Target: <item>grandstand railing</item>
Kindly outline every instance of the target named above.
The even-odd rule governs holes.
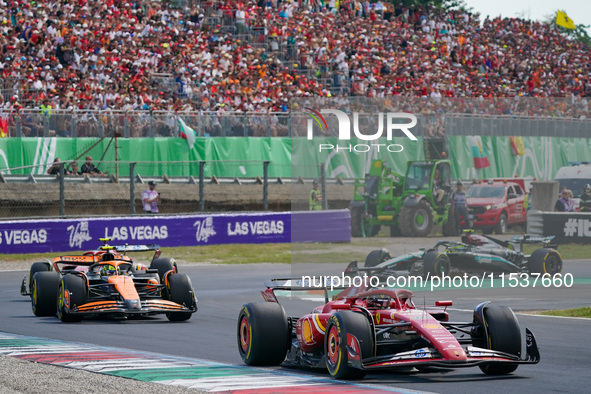
[[[308,114],[300,112],[276,112],[268,113],[260,112],[184,111],[180,112],[139,110],[63,110],[53,109],[50,114],[44,114],[38,109],[21,109],[20,111],[0,112],[0,116],[8,118],[7,137],[102,137],[117,133],[124,138],[143,137],[178,137],[180,133],[179,118],[195,131],[196,135],[202,137],[286,137],[306,135]],[[584,138],[591,136],[591,119],[545,116],[481,115],[454,113],[415,113],[418,121],[412,132],[419,137],[440,139],[446,136],[466,136],[470,135],[493,136],[538,136]],[[362,130],[377,130],[377,122],[378,118],[371,108],[366,108],[365,111],[359,110],[359,125]],[[334,116],[326,116],[328,129],[315,131],[316,136],[338,136],[338,124]],[[334,94],[342,93],[348,87],[330,88]]]
[[[466,136],[470,135],[493,136],[536,136],[580,138],[587,138],[591,137],[591,119],[582,119],[563,117],[541,116],[487,115],[478,115],[450,113],[445,115],[445,136]]]

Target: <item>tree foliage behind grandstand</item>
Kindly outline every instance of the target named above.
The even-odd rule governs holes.
[[[466,4],[464,0],[387,0],[395,5],[402,4],[405,8],[412,5],[419,6],[433,6],[437,8],[450,9],[454,8],[468,10],[469,8]]]

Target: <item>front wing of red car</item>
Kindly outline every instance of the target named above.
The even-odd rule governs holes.
[[[462,346],[463,350],[466,354],[466,358],[462,360],[456,360],[444,357],[434,348],[428,347],[387,355],[361,359],[361,356],[357,350],[361,348],[356,337],[350,334],[347,335],[348,362],[351,367],[365,370],[378,369],[388,369],[416,367],[437,367],[454,368],[471,367],[483,364],[503,363],[520,364],[537,364],[540,360],[540,355],[535,338],[532,332],[526,328],[526,354],[525,358],[519,358],[518,356],[498,351],[470,346]]]

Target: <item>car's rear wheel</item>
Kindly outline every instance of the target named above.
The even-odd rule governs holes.
[[[549,248],[543,248],[534,251],[531,255],[528,262],[528,268],[530,273],[534,273],[554,275],[562,272],[562,260],[560,254],[556,250]]]
[[[185,274],[171,274],[168,276],[167,287],[167,291],[170,301],[171,301],[188,308],[192,310],[196,307],[196,301],[194,295],[194,291],[189,277]],[[191,316],[193,312],[169,312],[165,314],[170,321],[183,321],[188,320]]]
[[[432,276],[430,277],[436,276],[449,275],[451,268],[449,257],[445,254],[439,252],[435,250],[432,250],[425,253],[423,259],[423,277]]]
[[[493,350],[504,352],[519,357],[521,353],[521,331],[516,317],[511,309],[507,307],[493,304],[490,304],[484,307],[484,323],[486,327],[487,335],[485,338],[487,348]],[[502,375],[511,373],[517,369],[518,364],[514,363],[492,363],[479,365],[480,369],[487,375]]]
[[[244,305],[239,314],[237,330],[238,349],[243,362],[248,365],[267,366],[279,365],[284,361],[290,345],[290,336],[288,320],[284,310],[280,304],[272,302],[265,302],[263,303],[249,303]]]
[[[503,211],[500,216],[496,226],[495,229],[496,234],[504,234],[506,233],[508,228],[507,220],[507,216]]]
[[[174,258],[160,258],[152,260],[149,269],[154,269],[158,270],[159,277],[161,282],[164,282],[164,276],[167,272],[172,270],[174,273],[178,273],[178,267]]]
[[[82,277],[75,275],[64,275],[59,285],[58,291],[57,310],[57,317],[63,322],[79,322],[82,320],[82,316],[69,313],[68,310],[86,303],[87,295],[86,281]]]
[[[36,262],[31,265],[29,275],[29,292],[32,293],[32,282],[34,275],[38,272],[42,272],[51,271],[51,265],[47,262]]]
[[[39,271],[41,272],[36,272],[32,279],[31,292],[32,309],[34,314],[39,317],[46,316],[52,316],[56,314],[57,292],[60,279],[58,273],[53,271]]]
[[[366,258],[365,263],[365,267],[373,267],[378,265],[390,258],[390,255],[388,251],[384,249],[380,249],[378,250],[374,250],[369,253]]]
[[[349,365],[349,359],[352,353],[359,357],[359,363],[364,358],[372,357],[374,345],[373,342],[373,334],[368,320],[363,314],[350,311],[340,311],[331,315],[327,323],[324,347],[326,359],[326,365],[329,372],[332,376],[338,379],[361,379],[366,373],[364,370],[353,367]],[[356,338],[359,344],[359,348],[352,343],[350,345],[347,338],[348,334]]]

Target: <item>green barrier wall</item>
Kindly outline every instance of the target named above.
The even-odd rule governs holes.
[[[487,155],[490,164],[488,168],[475,169],[470,139],[465,136],[452,136],[447,138],[447,146],[449,154],[452,159],[452,178],[470,179],[475,178],[480,179],[492,177],[512,177],[516,175],[520,177],[534,177],[540,180],[552,180],[559,168],[566,165],[570,161],[591,161],[591,140],[579,138],[533,137],[523,137],[524,155],[514,155],[510,143],[510,136],[482,136],[481,139],[483,148]]]
[[[171,176],[199,176],[199,161],[210,161],[205,167],[206,176],[215,175],[219,177],[254,177],[263,175],[263,161],[268,160],[274,162],[269,168],[269,177],[289,176],[291,167],[291,138],[198,138],[193,149],[190,152],[186,140],[179,138],[163,138],[119,138],[117,142],[117,154],[119,162],[139,162],[135,171],[143,176],[160,176],[164,174]],[[12,174],[44,174],[48,167],[55,157],[59,157],[62,161],[72,161],[100,140],[92,138],[0,138],[0,169],[34,166],[36,167],[11,171]],[[115,150],[115,143],[105,138],[78,160],[79,166],[83,164],[85,155],[91,155],[95,164],[103,157],[100,168],[114,174]],[[121,164],[118,171],[121,176],[129,176],[129,164]],[[180,162],[196,161],[190,164],[184,163],[180,164],[168,163],[147,164],[147,162]]]
[[[316,177],[320,175],[319,163],[327,163],[326,176],[348,178],[363,177],[373,159],[382,158],[395,172],[404,173],[407,161],[424,159],[422,142],[399,139],[369,143],[399,144],[404,147],[402,152],[390,153],[383,147],[379,153],[374,149],[369,153],[351,153],[347,150],[319,150],[319,144],[337,145],[337,138],[316,138],[310,141],[304,138],[261,138],[228,137],[224,138],[198,138],[193,150],[189,151],[186,140],[178,138],[118,138],[118,157],[120,162],[138,162],[136,173],[146,176],[198,176],[198,161],[207,161],[205,175],[223,177],[249,177],[262,176],[263,170],[262,160],[272,161],[269,167],[269,177]],[[511,149],[509,137],[481,137],[483,147],[490,163],[489,167],[475,170],[470,139],[465,136],[452,136],[447,138],[448,153],[451,160],[453,178],[470,179],[474,178],[522,176],[548,180],[553,178],[557,170],[569,161],[591,161],[591,139],[541,137],[523,137],[524,155],[516,157]],[[0,143],[0,170],[10,168],[12,174],[44,174],[52,160],[58,156],[63,162],[75,159],[99,140],[91,138],[1,138]],[[102,168],[114,174],[115,144],[106,138],[89,151],[96,165],[104,154]],[[129,166],[121,163],[118,170],[121,176],[128,176]],[[195,163],[166,163],[148,164],[148,162],[189,162]],[[20,170],[14,168],[36,166]],[[338,146],[349,146],[341,141]],[[82,165],[83,157],[77,161]]]

